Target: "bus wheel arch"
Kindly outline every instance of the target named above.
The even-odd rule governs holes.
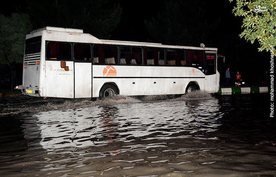
[[[197,82],[196,81],[192,81],[191,83],[190,81],[186,88],[185,92],[186,94],[197,90],[200,90],[200,88]]]
[[[120,92],[119,91],[117,84],[113,82],[107,82],[109,83],[105,83],[101,88],[99,94],[99,98],[101,99],[105,99],[105,98],[114,96],[119,95]]]

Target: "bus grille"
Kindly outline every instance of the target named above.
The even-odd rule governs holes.
[[[24,63],[27,63],[29,65],[36,65],[36,62],[39,61],[40,61],[40,53],[41,55],[40,51],[39,53],[26,54],[24,57]]]

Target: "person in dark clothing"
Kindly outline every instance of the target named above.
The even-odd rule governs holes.
[[[230,68],[228,68],[225,73],[226,79],[226,81],[225,86],[228,87],[230,82],[231,77],[230,72]]]

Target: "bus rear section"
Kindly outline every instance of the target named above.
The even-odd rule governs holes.
[[[39,37],[34,37],[27,39],[26,38],[25,46],[25,50],[23,62],[23,82],[19,89],[21,89],[23,94],[26,94],[32,96],[40,96],[39,85],[40,79],[41,51],[41,36],[37,36]]]

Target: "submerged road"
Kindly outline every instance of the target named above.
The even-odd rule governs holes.
[[[28,98],[19,103],[17,97],[0,103],[1,110],[0,139],[0,173],[4,176],[121,176],[254,176],[276,176],[276,139],[275,118],[269,118],[269,94],[257,94],[222,96],[213,97],[205,93],[199,92],[193,95],[186,95],[178,98],[170,99],[163,97],[146,97],[142,99],[138,99],[120,96],[112,99],[92,102],[88,100],[69,100],[57,99],[47,100]]]

